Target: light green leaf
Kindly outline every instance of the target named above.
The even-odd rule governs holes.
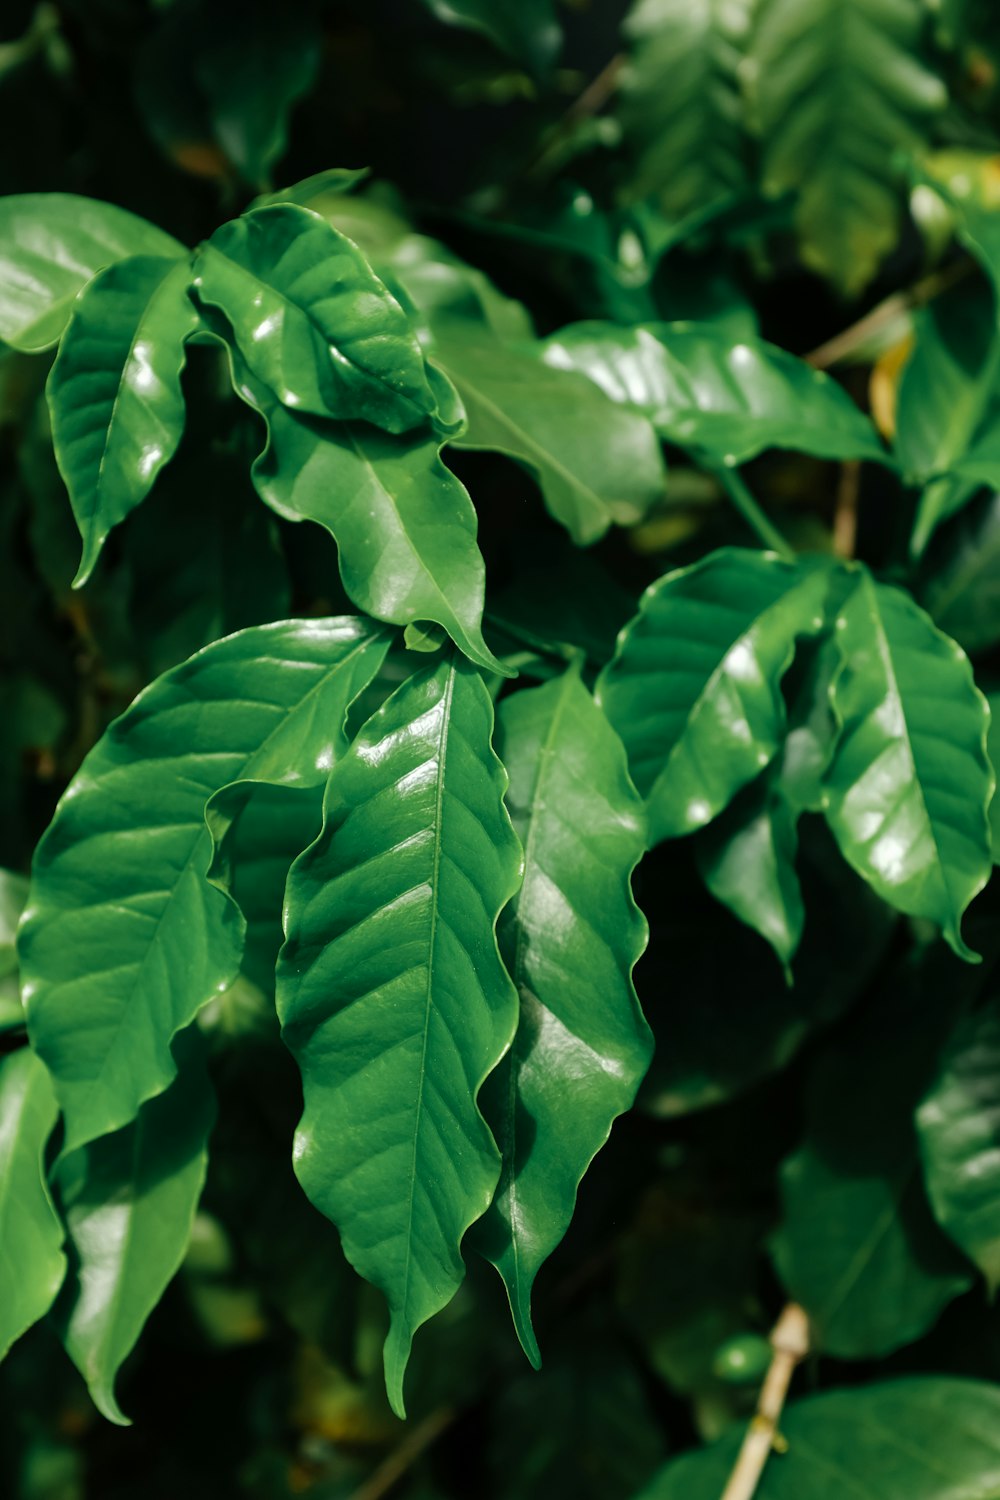
[[[781,1431],[788,1453],[770,1458],[755,1494],[759,1500],[890,1500],[994,1500],[1000,1493],[1000,1390],[990,1383],[942,1376],[925,1376],[825,1392],[795,1402],[781,1414]],[[713,1447],[669,1462],[638,1500],[717,1500],[731,1473],[746,1427],[741,1422]]]
[[[903,199],[897,157],[920,153],[934,115],[947,101],[945,86],[921,59],[920,42],[925,15],[921,0],[816,0],[805,6],[798,0],[761,0],[756,15],[748,71],[752,110],[762,141],[762,185],[770,196],[792,189],[798,192],[796,215],[803,261],[831,280],[845,295],[855,296],[866,286],[897,239]]]
[[[865,569],[857,569],[855,585],[839,609],[835,636],[845,665],[833,686],[832,706],[843,727],[826,779],[827,819],[845,857],[888,903],[908,915],[923,917],[939,925],[957,955],[974,958],[960,935],[961,916],[990,873],[990,844],[987,811],[995,783],[985,750],[989,709],[975,685],[969,663],[957,644],[939,632],[907,594],[875,581]]]
[[[58,1108],[48,1072],[31,1048],[24,1047],[0,1060],[0,1358],[6,1354],[13,1342],[47,1312],[58,1292],[67,1267],[62,1248],[64,1232],[46,1183],[45,1156],[46,1144],[58,1118]]]
[[[644,414],[662,438],[683,447],[704,451],[729,464],[742,464],[767,448],[787,448],[830,459],[855,458],[888,461],[873,426],[835,381],[786,351],[757,338],[734,341],[727,330],[707,323],[657,323],[625,328],[596,321],[569,325],[544,341],[544,360],[553,367],[577,371],[596,383],[614,401]]]
[[[555,60],[561,45],[562,35],[552,0],[424,0],[425,4],[442,22],[480,32],[500,50],[538,74],[544,74]]]
[[[211,794],[240,779],[301,787],[321,783],[341,751],[347,707],[379,665],[389,643],[385,632],[351,617],[256,626],[210,646],[152,684],[110,728],[81,766],[35,854],[29,903],[18,941],[31,1040],[51,1070],[66,1120],[65,1153],[130,1123],[144,1101],[162,1092],[175,1075],[170,1040],[212,996],[224,990],[238,971],[243,934],[239,913],[206,878],[212,848],[204,811]]]
[[[646,944],[647,926],[632,897],[629,881],[645,847],[643,807],[628,776],[623,746],[581,682],[578,662],[558,679],[504,700],[500,710],[499,752],[511,778],[507,799],[515,829],[526,850],[523,887],[501,922],[501,948],[520,997],[520,1020],[512,1052],[485,1084],[482,1102],[505,1162],[492,1207],[472,1232],[472,1243],[498,1269],[506,1285],[519,1338],[533,1364],[541,1363],[529,1308],[538,1268],[564,1237],[572,1217],[578,1186],[590,1162],[607,1140],[615,1118],[629,1108],[651,1057],[652,1042],[631,983],[631,971]]]
[[[502,803],[505,775],[490,746],[493,705],[477,671],[453,654],[403,683],[366,724],[328,782],[323,835],[292,867],[286,897],[286,942],[278,965],[278,1003],[284,1037],[302,1069],[306,1106],[296,1140],[296,1170],[309,1197],[339,1228],[348,1260],[388,1298],[392,1320],[384,1352],[390,1403],[402,1415],[404,1373],[415,1330],[450,1301],[465,1274],[458,1246],[467,1228],[487,1210],[499,1177],[500,1156],[475,1101],[481,1085],[508,1048],[516,1026],[517,994],[499,959],[494,924],[520,878],[520,850]]]
[[[738,70],[750,30],[752,0],[635,0],[622,27],[630,46],[629,64],[622,79],[620,115],[626,138],[638,158],[627,182],[629,197],[642,199],[655,193],[666,214],[676,220],[706,207],[745,185],[747,156]]]
[[[917,1109],[916,1120],[927,1191],[938,1222],[983,1273],[992,1297],[1000,1283],[1000,1029],[997,1001],[992,998],[986,1005],[960,1018],[940,1058],[938,1073]]]
[[[161,469],[173,456],[184,430],[185,408],[181,385],[186,340],[198,329],[198,314],[187,294],[190,275],[189,262],[150,257],[130,257],[105,269],[86,287],[76,303],[47,384],[54,450],[84,543],[75,583],[82,584],[89,577],[108,533],[146,497]]]
[[[71,1271],[53,1315],[68,1353],[86,1380],[94,1402],[109,1421],[128,1426],[115,1395],[115,1376],[136,1342],[147,1319],[184,1258],[207,1167],[207,1142],[215,1117],[215,1103],[196,1035],[176,1039],[178,1075],[164,1093],[143,1104],[134,1123],[63,1158],[58,1173],[59,1192],[67,1227]]]
[[[368,421],[397,434],[422,424],[436,409],[436,398],[406,312],[372,270],[356,246],[316,214],[292,204],[279,204],[251,211],[219,229],[196,255],[194,283],[200,301],[220,310],[231,325],[236,346],[253,375],[284,404],[302,413]]]
[[[829,572],[809,563],[790,564],[768,553],[723,549],[693,566],[666,575],[645,591],[637,617],[622,631],[615,657],[598,679],[597,698],[626,745],[632,777],[648,803],[651,842],[686,834],[709,823],[771,760],[783,738],[785,715],[780,682],[792,659],[797,638],[818,633],[824,622]]]
[[[184,247],[161,229],[116,206],[69,194],[17,194],[0,199],[0,339],[25,352],[41,351],[58,342],[78,293],[97,271],[133,254],[174,257],[184,253]]]
[[[451,441],[458,448],[501,452],[515,459],[535,476],[551,514],[564,525],[579,546],[598,540],[612,523],[634,525],[665,491],[665,468],[656,435],[641,415],[615,407],[593,384],[572,372],[551,368],[526,348],[511,347],[455,320],[437,325],[430,353],[455,385],[464,406],[469,425]]]

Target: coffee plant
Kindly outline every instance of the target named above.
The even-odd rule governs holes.
[[[0,569],[0,1355],[0,1476],[11,1500],[201,1499],[430,1500],[998,1500],[1000,1487],[1000,812],[993,804],[1000,696],[1000,11],[977,0],[43,0],[10,0],[0,23]]]

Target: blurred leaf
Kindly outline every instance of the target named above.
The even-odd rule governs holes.
[[[1000,642],[1000,494],[993,493],[968,507],[937,534],[925,558],[919,583],[919,599],[938,627],[953,638],[967,653],[974,654],[988,649]]]
[[[47,1070],[30,1048],[24,1047],[0,1060],[0,1355],[5,1355],[13,1342],[48,1311],[59,1290],[66,1271],[66,1258],[62,1251],[64,1232],[46,1183],[45,1156],[47,1141],[57,1122],[58,1109]]]
[[[482,33],[500,50],[519,62],[523,62],[538,74],[544,74],[556,58],[562,41],[561,30],[555,12],[553,0],[423,0],[424,4],[443,22]]]

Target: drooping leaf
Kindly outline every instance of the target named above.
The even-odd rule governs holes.
[[[401,433],[420,425],[436,410],[437,401],[406,313],[351,241],[309,210],[283,203],[254,210],[218,229],[197,254],[194,281],[199,300],[220,311],[230,323],[236,346],[252,374],[285,405],[307,414],[368,421],[390,432]]]
[[[74,299],[87,282],[103,268],[129,256],[179,256],[185,248],[159,228],[114,205],[68,194],[17,194],[0,199],[0,337],[15,348],[29,352],[44,350],[57,342],[69,318]]]
[[[499,1153],[475,1102],[479,1087],[507,1049],[516,1026],[517,996],[497,953],[494,922],[519,882],[519,847],[502,804],[505,777],[490,745],[493,706],[477,671],[452,654],[406,681],[364,727],[329,779],[323,835],[292,867],[286,899],[286,943],[279,962],[278,1001],[284,1036],[303,1072],[305,1110],[296,1141],[296,1170],[309,1197],[339,1228],[348,1259],[386,1294],[392,1319],[384,1353],[390,1403],[401,1414],[403,1378],[414,1332],[451,1299],[465,1272],[458,1249],[464,1232],[488,1207],[499,1176]]]
[[[630,45],[629,63],[622,82],[621,119],[627,141],[638,158],[627,180],[628,196],[640,199],[655,194],[667,215],[675,219],[704,208],[744,185],[747,173],[747,152],[738,68],[748,40],[752,8],[749,0],[699,0],[636,0],[624,21],[624,34]]]
[[[46,1313],[56,1297],[65,1274],[66,1260],[62,1250],[64,1231],[46,1183],[45,1147],[58,1118],[58,1108],[47,1069],[30,1048],[24,1047],[0,1060],[0,1357],[6,1354],[13,1342]]]
[[[645,591],[638,615],[622,633],[615,656],[598,680],[597,699],[626,745],[632,777],[648,803],[651,842],[688,833],[707,824],[768,764],[782,739],[785,717],[780,681],[791,662],[797,637],[816,634],[823,626],[829,575],[825,568],[807,563],[790,564],[770,554],[724,548],[689,568],[669,573]]]
[[[924,1376],[818,1393],[795,1402],[782,1413],[781,1430],[787,1453],[770,1458],[755,1493],[762,1500],[858,1500],[986,1500],[1000,1489],[1000,1445],[997,1435],[1000,1412],[1000,1393],[992,1383],[941,1376]],[[713,1447],[669,1462],[638,1500],[717,1500],[731,1473],[746,1429],[741,1422]]]
[[[798,0],[763,0],[757,10],[749,55],[751,106],[762,141],[762,181],[765,192],[775,196],[790,189],[798,191],[796,218],[803,261],[830,279],[845,295],[854,296],[866,286],[896,241],[903,203],[897,158],[920,151],[934,115],[946,102],[945,86],[921,58],[920,37],[924,17],[920,0],[818,0],[806,6]]]
[[[54,1314],[65,1348],[85,1379],[97,1408],[112,1422],[128,1425],[115,1396],[115,1377],[184,1257],[207,1168],[207,1140],[215,1117],[215,1102],[196,1035],[185,1035],[176,1040],[178,1074],[164,1093],[142,1104],[134,1123],[63,1158],[58,1175],[61,1204],[66,1221],[71,1270]]]
[[[389,644],[385,632],[350,617],[253,627],[207,648],[148,687],[88,755],[36,851],[28,910],[19,938],[21,968],[32,1043],[51,1069],[66,1121],[66,1153],[131,1122],[142,1103],[165,1090],[175,1073],[169,1042],[211,996],[225,989],[238,970],[243,933],[237,910],[206,879],[212,844],[205,822],[206,800],[229,783],[242,780],[295,785],[320,784],[341,750],[347,707],[376,669]]]
[[[867,570],[858,569],[853,588],[839,608],[835,637],[845,664],[834,682],[831,701],[842,727],[826,780],[826,816],[845,857],[885,900],[904,913],[936,922],[957,954],[974,958],[960,936],[961,915],[985,884],[991,868],[987,812],[994,785],[985,747],[989,711],[973,680],[970,665],[957,644],[939,632],[907,594],[874,580]]]
[[[558,679],[504,700],[500,710],[498,748],[511,780],[506,801],[526,854],[523,885],[501,925],[501,948],[520,997],[520,1019],[513,1049],[484,1087],[483,1106],[505,1163],[491,1208],[473,1231],[473,1244],[497,1268],[505,1282],[518,1335],[533,1364],[541,1363],[530,1310],[532,1284],[542,1263],[563,1238],[572,1217],[578,1186],[593,1157],[606,1141],[615,1118],[629,1108],[651,1055],[651,1039],[632,986],[631,971],[646,943],[646,925],[631,896],[630,877],[645,847],[644,810],[628,776],[623,746],[581,682],[578,662]]]
[[[993,1297],[1000,1282],[1000,1198],[998,1192],[1000,1149],[1000,1018],[994,997],[988,1003],[960,1018],[947,1042],[935,1077],[917,1110],[916,1121],[928,1195],[939,1223],[982,1272]]]
[[[577,371],[596,383],[614,401],[644,414],[662,438],[680,446],[703,451],[730,464],[743,464],[767,448],[788,448],[831,459],[856,458],[887,460],[871,422],[832,379],[791,354],[760,339],[733,339],[726,327],[685,322],[642,324],[626,329],[610,323],[583,322],[558,331],[544,342],[544,359],[553,367]]]
[[[187,294],[190,270],[187,260],[132,256],[105,269],[84,290],[75,305],[47,385],[54,449],[84,543],[76,583],[84,583],[92,570],[108,533],[146,497],[161,469],[171,460],[183,433],[185,412],[181,383],[186,341],[198,328],[198,314]]]
[[[938,1051],[962,997],[977,981],[980,970],[962,969],[940,945],[921,965],[915,960],[818,1056],[805,1083],[805,1141],[781,1169],[782,1221],[774,1242],[775,1263],[788,1295],[803,1306],[811,1319],[813,1348],[843,1358],[878,1358],[926,1333],[946,1305],[969,1286],[972,1279],[962,1259],[933,1220],[923,1185],[913,1113],[932,1076]]]
[[[451,319],[435,327],[431,354],[455,385],[466,411],[467,427],[451,440],[456,447],[505,453],[527,468],[537,480],[549,512],[564,525],[578,545],[587,545],[600,538],[612,523],[628,525],[638,521],[665,490],[665,467],[655,434],[642,415],[616,408],[594,385],[572,372],[551,368],[529,350],[512,346]]]
[[[552,0],[423,0],[424,4],[443,22],[481,33],[501,51],[538,74],[546,73],[558,54],[563,37]]]

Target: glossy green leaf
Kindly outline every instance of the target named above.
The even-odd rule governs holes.
[[[519,1339],[534,1364],[541,1362],[531,1320],[531,1289],[540,1266],[562,1239],[572,1217],[578,1186],[590,1162],[606,1141],[615,1118],[629,1108],[650,1059],[652,1042],[632,986],[631,971],[646,943],[646,924],[631,896],[630,879],[646,845],[642,804],[629,779],[623,747],[581,681],[578,663],[556,680],[506,699],[500,706],[498,748],[511,780],[506,801],[526,854],[522,888],[501,922],[501,948],[520,997],[520,1019],[513,1049],[484,1087],[483,1107],[505,1161],[500,1183],[489,1211],[473,1232],[472,1241],[504,1278]]]
[[[76,303],[47,384],[54,449],[84,543],[76,583],[86,582],[109,532],[146,497],[162,467],[172,458],[184,430],[185,408],[181,387],[186,341],[198,328],[198,314],[187,294],[190,272],[188,262],[150,257],[130,257],[104,270],[87,286]]]
[[[770,1459],[755,1493],[759,1500],[880,1500],[991,1500],[1000,1493],[1000,1390],[988,1382],[937,1376],[926,1376],[823,1392],[794,1402],[781,1415],[781,1433],[788,1452]],[[717,1500],[731,1473],[746,1429],[742,1422],[711,1448],[669,1462],[637,1500]]]
[[[579,545],[588,545],[601,537],[611,524],[632,525],[663,495],[666,471],[655,434],[642,415],[617,408],[590,383],[571,371],[552,369],[526,349],[510,346],[453,320],[436,328],[431,353],[458,389],[469,424],[453,441],[456,447],[499,452],[515,459],[536,478],[548,509]]]
[[[914,347],[899,380],[894,444],[899,461],[910,482],[923,482],[950,469],[972,441],[990,397],[994,372],[993,348],[996,336],[993,289],[984,278],[949,289],[914,314]]]
[[[743,464],[767,448],[788,448],[826,458],[887,459],[870,421],[829,376],[774,345],[758,339],[733,340],[726,327],[685,322],[645,324],[626,329],[610,323],[584,322],[562,329],[544,342],[544,359],[553,367],[580,372],[601,387],[612,400],[644,414],[662,438],[683,447],[700,450],[728,464]]]
[[[403,1378],[414,1331],[450,1300],[465,1274],[458,1246],[466,1230],[489,1206],[500,1172],[499,1152],[475,1102],[480,1086],[508,1048],[516,1026],[517,994],[499,959],[494,923],[520,880],[520,849],[501,801],[506,777],[490,746],[492,704],[478,672],[454,655],[429,666],[403,684],[365,726],[330,777],[322,836],[296,863],[289,877],[285,918],[287,940],[279,962],[278,1001],[284,1036],[303,1072],[305,1110],[296,1141],[296,1169],[310,1199],[338,1226],[349,1261],[387,1295],[392,1319],[384,1353],[387,1387],[394,1410],[403,1411]]]
[[[970,665],[958,645],[935,629],[926,615],[903,592],[875,581],[866,570],[858,570],[854,586],[837,614],[836,639],[845,665],[833,685],[832,704],[843,728],[826,778],[827,819],[846,859],[897,910],[935,922],[958,955],[973,958],[960,933],[962,913],[989,877],[990,845],[987,812],[995,781],[985,751],[988,709],[973,680]]]
[[[954,639],[969,654],[984,651],[1000,641],[1000,494],[993,493],[972,504],[937,535],[924,560],[918,586],[918,599],[939,628]]]
[[[67,1268],[62,1248],[64,1232],[46,1183],[45,1154],[47,1142],[58,1118],[58,1108],[47,1069],[30,1048],[24,1047],[0,1060],[0,1356],[49,1309],[58,1292]]]
[[[419,426],[436,408],[436,398],[406,312],[372,270],[356,246],[317,215],[293,204],[279,204],[251,211],[219,229],[198,252],[193,283],[200,301],[220,310],[232,327],[235,343],[252,374],[285,405],[307,414],[365,420],[396,434]]]
[[[941,1056],[938,1073],[918,1108],[916,1118],[927,1192],[938,1221],[983,1273],[992,1297],[1000,1284],[1000,1048],[1000,1019],[995,998],[959,1020]]]
[[[629,63],[622,82],[621,118],[627,141],[638,157],[628,180],[628,195],[639,199],[655,193],[669,217],[678,218],[704,208],[744,185],[747,174],[747,153],[738,70],[749,36],[752,6],[749,0],[704,0],[696,5],[687,0],[636,0],[625,19],[624,34],[630,45]]]
[[[827,277],[846,295],[854,296],[866,286],[896,241],[903,203],[897,158],[921,151],[934,115],[946,103],[945,86],[922,60],[919,44],[924,17],[920,0],[790,0],[763,0],[757,9],[747,71],[753,116],[762,139],[762,185],[767,194],[797,191],[796,220],[804,262]]]
[[[563,38],[552,0],[423,0],[427,7],[443,22],[481,33],[499,49],[516,61],[524,63],[537,73],[544,73],[556,58]]]
[[[251,628],[207,648],[147,688],[89,754],[35,854],[29,903],[18,944],[32,1041],[50,1069],[66,1117],[66,1153],[131,1122],[143,1102],[162,1092],[176,1074],[169,1042],[209,999],[226,988],[238,970],[243,933],[238,911],[205,879],[211,852],[204,807],[212,794],[238,780],[305,786],[322,782],[341,749],[347,707],[379,665],[389,643],[384,631],[345,617]]]
[[[782,1221],[774,1242],[775,1265],[789,1297],[801,1303],[811,1319],[813,1348],[848,1359],[880,1357],[926,1333],[949,1302],[968,1287],[972,1279],[961,1257],[934,1222],[923,1186],[913,1113],[933,1073],[937,1053],[965,991],[976,982],[978,971],[963,968],[939,945],[932,960],[904,972],[865,1007],[816,1060],[804,1085],[806,1123],[804,1144],[785,1161],[781,1171]]]
[[[103,268],[132,255],[177,257],[185,247],[155,226],[118,207],[65,193],[13,195],[0,199],[0,337],[15,348],[34,353],[56,344],[69,318],[75,297],[89,280]]]
[[[783,737],[785,714],[780,682],[791,662],[797,637],[815,635],[823,626],[829,575],[823,567],[785,562],[770,554],[724,548],[694,566],[665,575],[645,592],[637,617],[622,631],[614,660],[601,672],[596,698],[625,743],[633,780],[647,800],[652,842],[694,831],[710,822],[771,760]]]
[[[61,1204],[66,1221],[71,1270],[54,1315],[65,1347],[85,1379],[97,1408],[112,1422],[128,1425],[115,1396],[115,1377],[184,1257],[207,1168],[207,1140],[214,1121],[215,1104],[196,1035],[176,1039],[178,1075],[164,1093],[143,1104],[134,1123],[71,1154],[60,1163],[58,1178]]]

